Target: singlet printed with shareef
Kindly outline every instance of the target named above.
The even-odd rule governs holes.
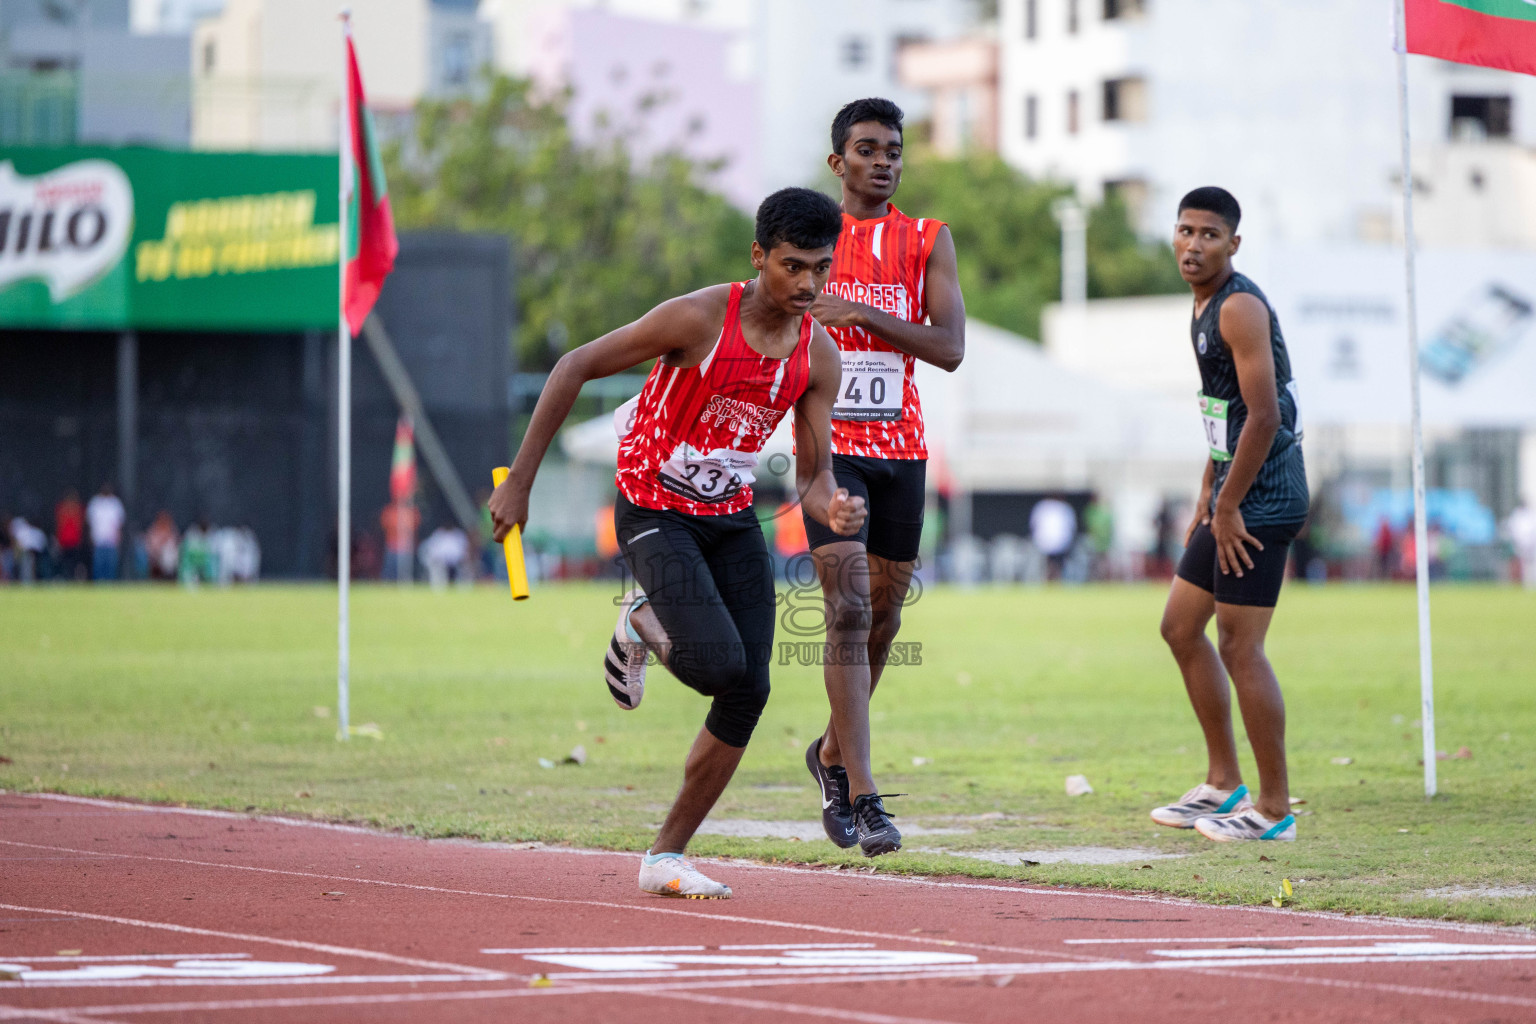
[[[842,384],[833,410],[831,451],[836,454],[903,460],[927,459],[922,411],[915,379],[916,357],[899,351],[871,333],[857,327],[827,327],[841,352]],[[943,222],[909,217],[888,203],[886,215],[874,220],[856,220],[844,212],[842,230],[836,246],[833,267],[824,291],[851,301],[867,304],[908,322],[921,323],[926,320],[925,269]]]
[[[750,507],[757,455],[786,412],[799,400],[809,384],[809,345],[815,323],[808,314],[802,319],[796,348],[783,360],[764,356],[749,347],[741,329],[740,308],[746,283],[732,284],[726,314],[717,342],[699,365],[678,368],[657,361],[638,396],[621,406],[613,418],[620,441],[616,486],[636,506],[703,516],[727,515]]]
[[[1238,293],[1250,294],[1262,301],[1269,313],[1270,339],[1281,422],[1266,458],[1239,507],[1246,526],[1294,524],[1307,518],[1309,495],[1301,444],[1303,433],[1298,387],[1277,317],[1265,294],[1248,277],[1235,272],[1200,313],[1192,318],[1191,337],[1201,375],[1202,389],[1198,397],[1211,457],[1215,464],[1213,503],[1226,481],[1248,415],[1231,351],[1221,335],[1220,314],[1227,299]]]

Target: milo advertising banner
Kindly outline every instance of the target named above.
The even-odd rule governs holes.
[[[337,166],[335,156],[199,153],[136,148],[7,149],[0,153],[0,328],[160,329],[281,330],[335,327],[338,301]]]

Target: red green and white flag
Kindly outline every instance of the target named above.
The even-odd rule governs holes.
[[[413,424],[409,417],[401,416],[398,421],[393,451],[389,481],[391,500],[396,503],[408,501],[414,493],[416,482],[416,469],[413,438]]]
[[[1405,0],[1407,51],[1457,62],[1536,75],[1536,0]]]
[[[348,213],[345,259],[344,314],[350,330],[356,336],[376,300],[386,276],[392,271],[398,248],[375,127],[368,107],[349,26],[346,39],[348,85],[346,131],[341,155],[343,196]]]

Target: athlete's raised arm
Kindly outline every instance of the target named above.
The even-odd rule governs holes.
[[[494,539],[500,542],[515,523],[520,529],[526,525],[529,495],[536,473],[551,441],[569,413],[585,382],[615,374],[656,358],[664,358],[681,366],[699,363],[719,331],[728,286],[715,286],[661,303],[638,320],[568,352],[559,359],[544,386],[507,479],[493,493],[488,504],[494,526]]]
[[[841,367],[839,349],[821,325],[817,324],[814,328],[809,352],[810,382],[794,408],[797,467],[796,481],[803,508],[817,521],[841,535],[855,534],[862,525],[867,513],[863,499],[838,486],[832,468],[830,448],[832,409],[841,384]]]
[[[958,368],[964,356],[965,332],[965,308],[958,278],[956,253],[949,227],[945,225],[940,228],[924,272],[924,294],[930,323],[915,323],[901,319],[868,304],[847,300],[828,291],[819,296],[812,310],[813,316],[823,325],[834,327],[859,327],[875,335],[896,349],[951,372]]]
[[[1255,564],[1244,547],[1245,542],[1260,551],[1264,545],[1248,533],[1239,507],[1264,464],[1281,423],[1268,307],[1254,295],[1234,293],[1220,309],[1220,331],[1231,352],[1247,414],[1228,474],[1215,504],[1211,524],[1220,570],[1242,576],[1244,568],[1252,569]]]

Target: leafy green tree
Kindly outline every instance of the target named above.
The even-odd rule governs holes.
[[[1073,194],[1069,185],[1033,180],[989,153],[946,160],[916,145],[910,153],[896,202],[904,211],[947,221],[954,238],[968,315],[1030,337],[1039,337],[1042,308],[1060,297],[1060,229],[1053,213],[1054,203]],[[1176,292],[1183,287],[1169,246],[1147,243],[1137,238],[1122,202],[1112,194],[1088,212],[1089,297],[1097,298]]]
[[[386,155],[393,210],[402,228],[427,227],[502,233],[513,239],[519,350],[524,367],[550,366],[559,353],[633,320],[661,301],[705,285],[748,276],[753,221],[700,183],[702,168],[675,154],[662,155],[645,166],[634,166],[620,138],[597,146],[582,146],[570,135],[563,97],[540,99],[527,81],[500,76],[492,79],[478,101],[423,102],[418,108],[415,135],[408,145],[393,145]]]

